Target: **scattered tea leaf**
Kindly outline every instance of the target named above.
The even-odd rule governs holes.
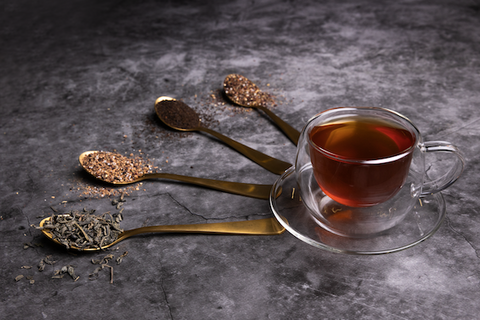
[[[116,258],[117,265],[122,264],[120,263],[124,260],[122,259],[128,255],[128,251],[124,252],[123,254]]]

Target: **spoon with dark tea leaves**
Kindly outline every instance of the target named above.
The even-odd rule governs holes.
[[[155,110],[157,115],[163,123],[173,129],[181,131],[201,131],[212,135],[266,169],[275,174],[283,174],[291,165],[291,164],[269,156],[229,138],[218,132],[202,126],[199,116],[193,109],[183,102],[170,97],[162,96],[157,99],[155,103]]]
[[[101,151],[89,151],[82,153],[79,157],[80,165],[90,174],[94,177],[105,182],[118,185],[122,185],[136,183],[148,179],[166,179],[184,182],[225,192],[261,199],[268,199],[272,185],[254,184],[225,181],[194,177],[167,173],[150,172],[147,164],[140,159],[130,158],[117,153]]]
[[[281,119],[265,106],[268,101],[268,95],[260,90],[257,85],[245,77],[237,74],[230,74],[225,79],[223,85],[226,96],[234,103],[244,107],[256,108],[261,110],[270,117],[275,124],[279,127],[294,144],[297,145],[300,134],[300,132],[292,127]]]
[[[56,227],[52,221],[52,217],[43,219],[38,227],[46,237],[67,248],[82,251],[96,251],[108,248],[132,236],[149,233],[174,233],[207,234],[253,235],[278,235],[283,233],[286,229],[274,218],[229,222],[196,224],[148,226],[124,231],[120,229],[114,238],[110,238],[107,243],[93,244],[91,237],[88,233],[85,226],[80,226],[80,221],[71,220],[68,215],[64,215],[69,221],[61,223],[65,224],[69,222],[72,226],[70,233],[61,233],[56,231]],[[69,238],[73,236],[77,239],[73,245]],[[82,242],[84,246],[80,247],[74,244]],[[62,218],[62,215],[58,215],[55,219]],[[79,242],[78,238],[82,238]]]

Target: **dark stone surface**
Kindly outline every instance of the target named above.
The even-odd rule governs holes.
[[[480,276],[479,255],[480,241],[478,144],[480,111],[480,2],[472,0],[414,1],[178,1],[109,1],[5,1],[0,4],[0,135],[0,239],[1,273],[0,314],[6,319],[346,319],[475,319],[479,313]],[[117,210],[110,203],[116,196],[100,197],[98,190],[87,196],[86,191],[94,186],[112,189],[87,177],[78,164],[78,154],[88,150],[105,150],[144,155],[166,172],[234,181],[271,184],[278,178],[209,136],[201,133],[177,133],[165,128],[155,116],[154,101],[164,94],[183,100],[202,114],[206,125],[263,152],[293,163],[296,149],[263,114],[223,103],[219,94],[224,77],[230,73],[242,73],[278,99],[273,111],[299,130],[317,112],[336,106],[366,105],[393,108],[412,119],[427,140],[448,140],[462,149],[468,162],[461,180],[443,192],[447,205],[447,220],[433,237],[406,251],[380,256],[354,256],[330,253],[313,247],[287,233],[272,237],[250,236],[176,235],[139,236],[120,243],[114,255],[129,251],[122,264],[113,264],[114,282],[110,284],[109,270],[104,270],[96,280],[88,280],[95,267],[90,261],[107,253],[71,254],[44,239],[38,230],[29,227],[53,211],[89,208],[101,212]],[[147,225],[250,219],[271,216],[268,202],[227,194],[165,180],[144,182],[137,190],[129,190],[125,207],[125,229]],[[52,279],[53,271],[72,264],[80,278]],[[58,262],[39,273],[38,261],[49,254]],[[33,278],[33,285],[25,278],[17,282],[13,279],[20,274]],[[25,242],[31,242],[35,248],[23,249]]]

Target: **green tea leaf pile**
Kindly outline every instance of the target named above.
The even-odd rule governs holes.
[[[68,248],[82,249],[91,248],[100,248],[113,242],[118,238],[119,234],[123,232],[119,224],[122,219],[121,213],[112,215],[108,212],[100,216],[93,215],[95,209],[88,212],[81,213],[77,211],[73,211],[63,214],[53,214],[45,225],[37,228],[50,230],[54,240],[56,240]]]

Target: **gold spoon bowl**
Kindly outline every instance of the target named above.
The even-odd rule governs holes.
[[[185,131],[199,131],[207,133],[215,137],[256,163],[273,173],[278,174],[283,174],[288,168],[292,166],[291,164],[267,155],[240,143],[218,132],[201,125],[200,119],[194,110],[184,103],[173,98],[165,96],[160,96],[155,103],[155,110],[157,115],[163,123],[174,130]],[[171,112],[167,113],[170,104],[173,100],[178,102],[177,106],[182,113],[190,120],[183,123]]]
[[[228,222],[196,224],[170,225],[149,226],[123,231],[115,241],[100,247],[93,247],[81,248],[73,246],[68,248],[81,251],[99,251],[110,247],[130,237],[137,235],[151,233],[178,233],[201,234],[218,234],[241,235],[278,235],[283,233],[285,229],[273,216],[272,218],[253,220]],[[44,227],[49,225],[51,217],[42,220],[39,225],[44,235],[51,240],[60,245],[67,247],[54,237],[50,229]]]

